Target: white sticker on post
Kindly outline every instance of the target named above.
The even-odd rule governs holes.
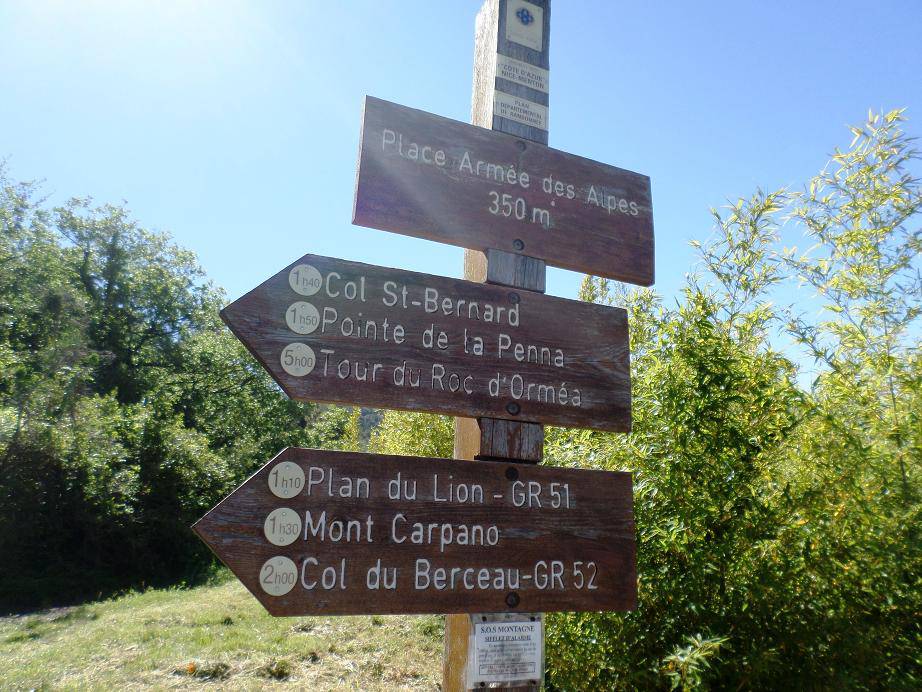
[[[470,638],[466,683],[469,689],[496,683],[516,683],[520,685],[542,685],[544,677],[544,643],[543,618],[541,614],[494,614],[481,616],[472,616],[472,632]]]
[[[501,78],[548,94],[549,71],[541,67],[501,54],[497,54],[496,78]]]
[[[537,51],[541,51],[543,47],[543,8],[524,0],[507,0],[506,23],[506,39]]]
[[[494,91],[494,114],[526,125],[544,130],[548,130],[548,108],[544,105],[499,91]]]

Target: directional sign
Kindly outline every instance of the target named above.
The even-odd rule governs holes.
[[[650,180],[646,176],[589,160],[506,134],[447,119],[366,96],[353,220],[356,224],[480,250],[506,250],[545,260],[547,264],[642,285],[654,283],[654,248]]]
[[[195,524],[193,528],[272,615],[499,612],[504,611],[590,611],[634,609],[637,592],[631,477],[628,473],[549,468],[509,463],[488,463],[289,448],[283,451]]]
[[[425,411],[470,417],[491,417],[615,431],[630,430],[629,356],[626,313],[622,309],[556,298],[536,293],[310,255],[306,255],[221,311],[223,319],[292,399]]]

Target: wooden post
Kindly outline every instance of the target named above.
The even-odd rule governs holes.
[[[485,0],[476,20],[472,108],[472,124],[514,135],[522,139],[522,148],[529,142],[548,143],[547,123],[549,52],[550,0]],[[517,423],[504,420],[455,418],[454,458],[487,461],[507,459],[537,463],[542,459],[544,425],[532,423]],[[519,241],[521,255],[495,250],[484,252],[465,250],[463,278],[541,292],[545,291],[545,262],[528,256],[528,249]],[[442,689],[446,692],[464,691],[464,675],[470,630],[470,615],[447,615]]]

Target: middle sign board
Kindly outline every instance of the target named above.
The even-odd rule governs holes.
[[[630,390],[627,318],[623,309],[547,296],[542,294],[307,254],[221,311],[222,318],[292,399],[431,412],[468,417],[488,417],[621,432],[630,430]]]

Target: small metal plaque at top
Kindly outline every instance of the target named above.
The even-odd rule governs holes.
[[[543,47],[543,35],[544,13],[543,8],[524,0],[507,0],[506,7],[506,39],[537,51],[541,51]]]
[[[497,54],[496,77],[528,87],[544,93],[548,93],[549,70],[502,54]]]

